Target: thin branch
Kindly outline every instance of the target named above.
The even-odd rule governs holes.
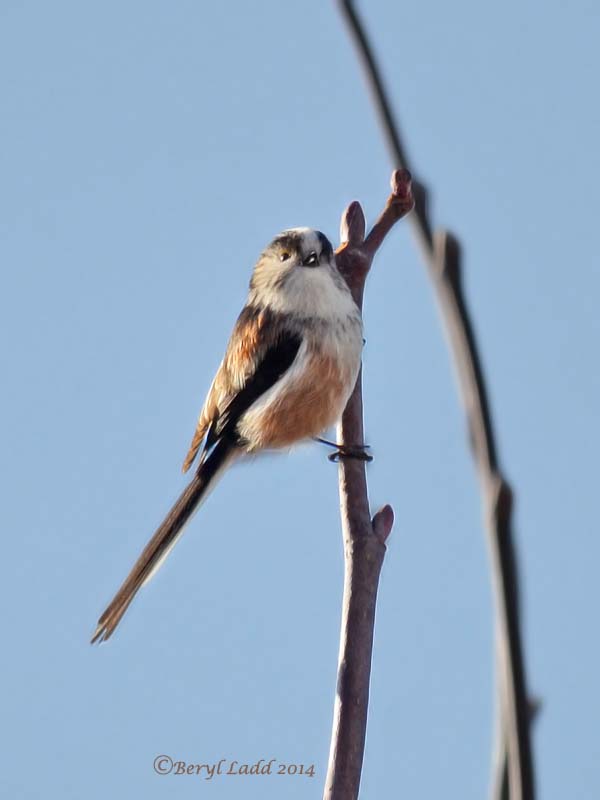
[[[499,693],[498,714],[501,751],[506,753],[507,764],[500,761],[493,791],[496,800],[503,796],[503,773],[506,768],[511,800],[534,800],[534,777],[530,738],[527,691],[520,630],[518,600],[518,580],[512,530],[512,491],[498,464],[496,441],[481,362],[461,283],[461,260],[458,240],[449,231],[433,234],[427,206],[427,191],[419,181],[414,181],[415,211],[411,218],[435,292],[458,379],[459,389],[468,424],[470,445],[478,472],[489,546],[496,614],[496,652]],[[394,165],[398,168],[409,168],[407,157],[371,46],[351,0],[337,0],[355,42]]]
[[[393,526],[393,512],[390,506],[385,506],[371,519],[367,490],[365,462],[354,458],[341,458],[339,468],[339,487],[344,546],[345,574],[337,686],[330,753],[324,793],[325,800],[353,800],[358,797],[366,731],[372,649],[378,583],[386,548],[385,543]],[[352,292],[357,305],[362,308],[365,281],[376,252],[393,225],[413,208],[410,176],[406,170],[395,171],[392,177],[392,192],[381,215],[366,238],[364,215],[359,203],[354,202],[345,210],[341,225],[341,244],[336,253],[336,261]],[[361,375],[344,412],[338,433],[340,445],[361,446],[364,441]]]

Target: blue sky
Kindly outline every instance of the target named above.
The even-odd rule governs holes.
[[[223,480],[153,583],[141,594],[114,639],[99,649],[88,644],[96,619],[184,483],[180,469],[195,419],[244,297],[252,264],[266,242],[282,228],[309,224],[336,238],[340,212],[355,197],[372,220],[387,195],[390,166],[349,40],[332,3],[259,4],[5,2],[0,6],[1,177],[0,210],[2,407],[3,544],[2,777],[4,795],[18,798],[127,796],[291,799],[319,796],[325,775],[335,682],[342,576],[336,471],[317,445],[234,469]],[[600,406],[597,235],[600,121],[597,93],[599,16],[596,2],[508,2],[499,7],[474,2],[394,4],[379,1],[363,5],[419,177],[431,185],[433,217],[464,241],[467,291],[487,373],[504,469],[516,489],[516,532],[522,572],[525,645],[531,691],[544,702],[533,739],[541,798],[594,797],[600,792],[598,673],[597,410]],[[367,436],[377,458],[368,471],[372,504],[393,503],[397,516],[381,580],[362,796],[482,798],[488,791],[493,733],[492,606],[478,494],[445,344],[428,283],[406,223],[387,240],[369,280],[365,305],[365,408]],[[191,762],[269,759],[315,765],[315,777],[214,778],[156,775],[151,764],[160,753]]]

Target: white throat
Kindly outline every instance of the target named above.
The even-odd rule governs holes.
[[[287,278],[284,285],[280,287],[266,287],[261,299],[274,311],[322,318],[338,317],[343,318],[358,312],[349,290],[341,278],[336,281],[332,273],[334,267],[323,266],[316,268],[296,268]]]

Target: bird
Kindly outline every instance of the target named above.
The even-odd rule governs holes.
[[[319,436],[339,419],[356,383],[361,364],[363,341],[362,317],[347,284],[337,267],[333,247],[324,233],[310,228],[292,228],[279,233],[262,252],[254,267],[245,304],[233,328],[226,350],[206,397],[183,466],[184,474],[196,463],[193,476],[140,555],[129,574],[98,621],[91,643],[109,640],[139,589],[153,577],[218,479],[235,462],[261,452],[285,449],[305,440],[315,439],[331,444]],[[358,447],[339,451],[340,455],[362,457]]]

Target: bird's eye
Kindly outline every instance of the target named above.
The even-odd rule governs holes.
[[[280,261],[283,261],[281,262],[288,260],[290,257],[290,253],[286,251],[285,251],[281,253],[280,257]]]
[[[304,259],[303,263],[305,266],[309,266],[314,265],[318,263],[318,258],[317,254],[314,250]]]

